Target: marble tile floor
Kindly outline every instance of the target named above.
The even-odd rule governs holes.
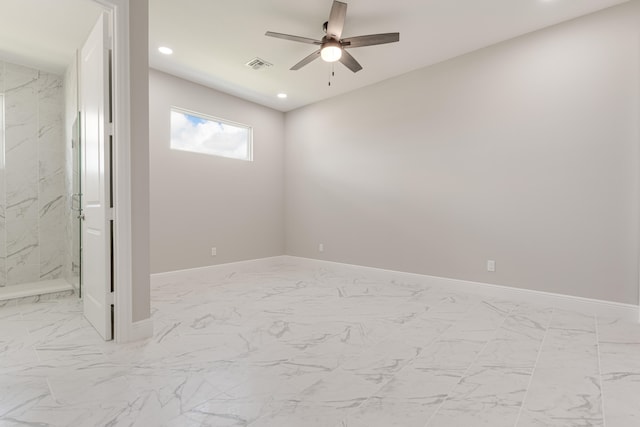
[[[283,263],[252,271],[218,272],[196,271],[179,276],[154,277],[152,285],[153,338],[130,344],[103,343],[81,316],[81,303],[74,297],[0,308],[0,427],[27,426],[208,426],[291,427],[590,426],[623,427],[640,426],[640,325],[615,319],[597,317],[517,301],[454,293],[427,283],[377,280],[355,273]]]

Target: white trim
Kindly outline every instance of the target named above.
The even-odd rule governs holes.
[[[507,286],[440,277],[362,266],[291,256],[286,255],[284,261],[304,266],[317,267],[322,266],[350,272],[356,271],[371,277],[387,280],[394,279],[414,280],[452,290],[487,296],[517,299],[522,301],[601,316],[622,318],[629,321],[637,322],[639,306],[635,305],[554,293],[527,289],[515,288]]]
[[[130,105],[131,95],[130,87],[129,12],[129,0],[110,0],[114,5],[113,61],[114,107],[114,155],[115,159],[114,176],[114,190],[116,201],[114,205],[115,215],[114,227],[115,251],[114,257],[115,267],[114,271],[116,288],[115,295],[116,318],[115,323],[116,342],[126,342],[142,338],[133,336],[132,303],[133,296],[132,283],[132,267],[131,263],[132,251],[131,214],[131,161],[130,157],[131,149]]]
[[[153,336],[153,322],[151,318],[146,319],[132,323],[129,328],[128,335],[129,341],[134,341],[143,340]]]
[[[92,0],[111,11],[113,62],[114,136],[114,167],[113,171],[114,193],[114,253],[115,304],[115,341],[124,342],[142,339],[151,336],[153,328],[150,318],[134,324],[132,318],[132,267],[131,263],[132,249],[131,218],[131,143],[130,108],[131,92],[130,88],[129,11],[129,0]],[[145,325],[151,322],[151,326]]]
[[[150,274],[152,279],[166,279],[177,278],[210,273],[225,273],[229,272],[253,270],[257,268],[268,268],[288,261],[287,257],[283,255],[281,256],[277,256],[219,264],[171,271]]]
[[[510,299],[594,315],[620,318],[634,322],[638,321],[638,306],[634,305],[540,291],[448,278],[341,263],[286,255],[215,265],[151,274],[152,286],[168,279],[191,279],[203,275],[253,271],[257,269],[273,267],[279,265],[290,265],[314,268],[330,268],[339,272],[363,274],[370,278],[387,281],[398,280],[408,280],[439,287],[449,290],[463,292],[483,296],[489,296]]]

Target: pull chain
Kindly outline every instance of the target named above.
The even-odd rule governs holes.
[[[331,74],[329,78],[328,86],[331,86],[331,81],[332,77],[336,76],[335,75],[334,68],[334,63],[332,63],[331,66],[332,67]]]

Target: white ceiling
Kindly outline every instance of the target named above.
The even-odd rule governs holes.
[[[102,9],[93,0],[0,0],[0,58],[16,63],[39,68],[43,70],[61,74],[73,60],[77,48],[81,47]]]
[[[347,0],[348,8],[343,37],[400,31],[400,43],[359,48],[349,50],[365,69],[355,74],[337,62],[331,87],[327,85],[332,65],[317,60],[298,71],[289,71],[291,66],[317,48],[313,46],[264,36],[267,30],[318,39],[323,36],[322,23],[327,20],[332,0],[301,1],[297,0],[149,0],[150,18],[150,63],[152,67],[282,111],[286,111],[368,85],[545,27],[627,1],[619,0]],[[61,73],[72,60],[75,49],[82,44],[100,10],[93,0],[0,0],[0,58]],[[256,56],[273,63],[273,67],[256,71],[243,65]],[[174,49],[173,56],[163,56],[156,51],[163,44]],[[275,97],[280,91],[289,95],[285,101]]]

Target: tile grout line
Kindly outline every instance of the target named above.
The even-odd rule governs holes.
[[[514,427],[517,427],[519,423],[531,386],[538,363],[551,325],[555,312],[555,308],[552,312],[548,322],[547,323],[547,327],[539,348],[535,363],[530,375],[529,383],[528,383],[524,398],[523,398],[518,415],[514,424]]]
[[[512,314],[516,308],[520,307],[520,305],[516,305],[505,315],[502,321],[499,326],[495,328],[493,335],[484,345],[480,351],[479,351],[474,359],[469,365],[457,383],[448,391],[446,396],[437,408],[431,415],[423,427],[428,427],[431,422],[437,414],[447,401],[447,400],[453,391],[467,375],[476,362],[486,349],[489,344],[494,341],[496,337],[498,332],[504,325],[506,321]],[[481,304],[485,301],[483,300],[479,303]]]
[[[397,375],[411,365],[412,365],[422,352],[425,348],[421,348],[419,353],[414,358],[409,361],[399,370],[386,382],[378,388],[378,390],[365,399],[365,400],[354,408],[348,413],[355,413],[356,410],[362,407],[369,401],[374,397],[376,397],[376,393],[383,389],[394,380]],[[440,339],[453,325],[449,325],[444,329],[435,337],[430,341],[428,345],[430,345]],[[443,303],[441,299],[434,307],[436,307]],[[385,339],[395,334],[390,333]],[[401,326],[405,327],[406,324]],[[343,419],[341,422],[345,421]]]
[[[359,404],[347,412],[347,417],[340,420],[339,423],[343,425],[345,420],[348,419],[348,415],[354,413],[374,397],[377,392],[381,390],[392,381],[398,373],[405,369],[410,365],[415,362],[415,359],[420,356],[418,355],[404,365],[399,371],[394,374],[394,376],[378,388],[378,390],[364,400]],[[443,336],[453,325],[450,325],[437,335],[429,344],[431,344]],[[378,343],[382,342],[388,338],[397,335],[393,332],[388,332]],[[444,299],[442,298],[432,307],[437,307],[443,304]],[[434,290],[433,286],[429,285],[427,292]],[[400,302],[395,306],[400,306],[408,301]],[[400,329],[406,327],[407,323],[400,325]],[[417,317],[419,318],[424,316],[429,312],[426,312]],[[254,422],[264,417],[267,415],[264,415],[253,421]],[[342,364],[342,362],[335,368],[338,370]],[[313,386],[312,384],[310,386],[301,391],[300,393]],[[437,289],[438,293],[442,291],[442,289]],[[353,282],[348,285],[353,285],[357,283]],[[463,314],[467,314],[466,310]],[[366,350],[362,350],[361,354]],[[481,300],[478,304],[482,302]],[[322,379],[318,381],[319,383]]]
[[[600,344],[599,325],[599,321],[597,313],[594,317],[595,317],[596,346],[597,350],[598,362],[598,374],[600,389],[600,395],[601,399],[600,403],[603,423],[603,427],[606,427],[605,406],[604,389],[604,385],[602,377],[601,358]]]
[[[280,407],[277,409],[271,410],[267,413],[262,414],[255,419],[248,423],[250,425],[268,416],[276,414],[284,408]],[[250,381],[250,378],[218,394],[218,396],[225,394],[240,387]],[[303,393],[306,390],[312,387],[316,384],[324,380],[324,377],[316,381],[299,391],[296,395],[296,397]],[[318,272],[314,271],[314,280],[308,283],[312,286],[320,285],[321,278],[315,277]],[[286,361],[290,361],[294,357],[307,353],[307,349],[299,351],[297,355],[288,357]],[[282,293],[288,295],[295,292],[300,289],[291,289],[293,290]],[[336,367],[333,372],[337,371],[340,368],[342,361],[336,365]],[[391,332],[379,341],[382,341],[393,334]],[[367,399],[355,407],[354,410],[360,407]],[[339,336],[341,333],[331,334],[331,337]],[[357,278],[347,285],[354,285]],[[333,288],[339,285],[330,285]],[[292,399],[288,397],[287,401],[291,401]],[[258,313],[256,312],[251,315],[254,316]],[[363,350],[357,354],[360,354],[366,350]],[[306,286],[304,289],[308,289]],[[396,304],[400,305],[401,303]]]
[[[374,397],[378,391],[382,390],[385,386],[392,382],[395,376],[412,364],[419,356],[419,354],[409,361],[385,383],[379,387],[377,391],[372,394],[364,400],[359,404],[353,408],[347,413],[347,417],[339,421],[342,423],[347,419],[349,414],[353,414],[354,413]],[[431,344],[436,341],[446,333],[453,325],[449,325],[449,326],[439,333],[429,344]],[[383,342],[390,337],[397,335],[396,333],[390,332],[383,338],[378,343]],[[443,303],[443,299],[441,299],[432,307],[437,307]],[[405,323],[400,326],[400,330],[401,329],[406,327],[407,323]],[[396,304],[397,307],[407,302],[406,300],[405,302]],[[421,314],[418,318],[425,316],[427,312]],[[336,368],[337,371],[342,363],[341,362]],[[432,289],[431,285],[427,290],[428,291]],[[360,354],[366,350],[363,350]],[[421,349],[420,353],[421,351],[425,349]]]

